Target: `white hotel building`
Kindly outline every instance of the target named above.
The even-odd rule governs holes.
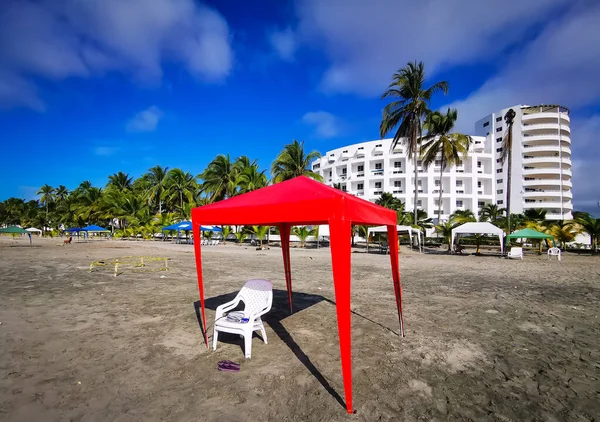
[[[516,112],[513,129],[513,141],[511,195],[511,213],[521,213],[530,208],[546,209],[548,219],[572,219],[572,196],[570,134],[570,119],[566,108],[559,106],[517,106],[510,107]],[[500,161],[502,138],[507,130],[504,118],[507,108],[478,121],[475,125],[475,135],[467,157],[457,166],[446,169],[440,182],[440,167],[434,164],[425,170],[418,161],[418,199],[417,206],[427,212],[430,217],[437,217],[439,190],[442,189],[442,220],[447,220],[450,214],[457,210],[470,209],[477,215],[481,207],[489,203],[495,203],[501,208],[506,206],[507,163],[503,167]],[[343,190],[373,202],[385,191],[404,201],[406,210],[414,209],[414,166],[401,142],[391,151],[392,138],[355,144],[329,151],[321,158],[312,163],[313,170],[323,176],[325,183],[329,185],[340,184]]]

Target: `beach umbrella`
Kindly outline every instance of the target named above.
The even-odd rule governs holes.
[[[17,226],[11,226],[4,228],[0,229],[0,233],[11,234],[27,234],[29,237],[30,243],[30,247],[32,243],[31,233],[25,229],[22,228]]]

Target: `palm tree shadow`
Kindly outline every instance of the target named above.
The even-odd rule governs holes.
[[[273,289],[273,305],[271,311],[263,318],[273,330],[280,339],[287,345],[297,358],[318,381],[333,398],[344,408],[346,408],[344,401],[315,366],[283,325],[281,321],[290,315],[287,298],[287,292],[283,290]],[[303,310],[322,301],[336,305],[334,302],[322,296],[302,293],[294,292],[292,297],[293,309],[293,314]],[[205,307],[214,311],[221,304],[230,301],[236,296],[237,292],[220,295],[205,300]],[[199,301],[195,301],[194,306],[200,329],[203,330]],[[223,337],[224,342],[238,342],[236,337],[233,341],[228,341],[228,337]],[[219,341],[222,341],[220,334]]]

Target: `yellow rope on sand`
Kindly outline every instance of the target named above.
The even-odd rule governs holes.
[[[152,256],[127,256],[123,257],[111,258],[94,261],[90,264],[89,272],[109,267],[114,267],[113,274],[115,278],[119,273],[119,269],[124,270],[130,270],[136,272],[144,272],[167,271],[169,258]]]

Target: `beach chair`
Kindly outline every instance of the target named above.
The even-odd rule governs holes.
[[[215,245],[218,246],[220,242],[220,240],[218,239],[216,240],[215,241]]]
[[[548,249],[548,259],[551,259],[552,256],[556,256],[558,260],[558,261],[562,261],[562,254],[560,249],[556,247],[553,247]]]
[[[271,282],[265,280],[257,279],[247,281],[235,298],[231,301],[217,307],[216,311],[213,335],[213,350],[216,350],[219,332],[224,332],[241,335],[244,339],[244,346],[245,358],[251,358],[252,336],[254,331],[260,331],[265,344],[268,344],[265,329],[260,317],[270,311],[273,299],[272,286]],[[243,311],[228,312],[237,307],[240,302],[243,302],[245,306]]]
[[[389,246],[387,242],[382,242],[380,246],[380,252],[386,254],[390,253],[390,251]]]
[[[456,254],[457,253],[461,255],[463,255],[463,251],[465,250],[464,246],[463,246],[459,244],[454,245],[453,243],[452,248],[452,253]]]
[[[513,259],[519,259],[523,260],[523,248],[521,247],[512,247],[507,257]]]

